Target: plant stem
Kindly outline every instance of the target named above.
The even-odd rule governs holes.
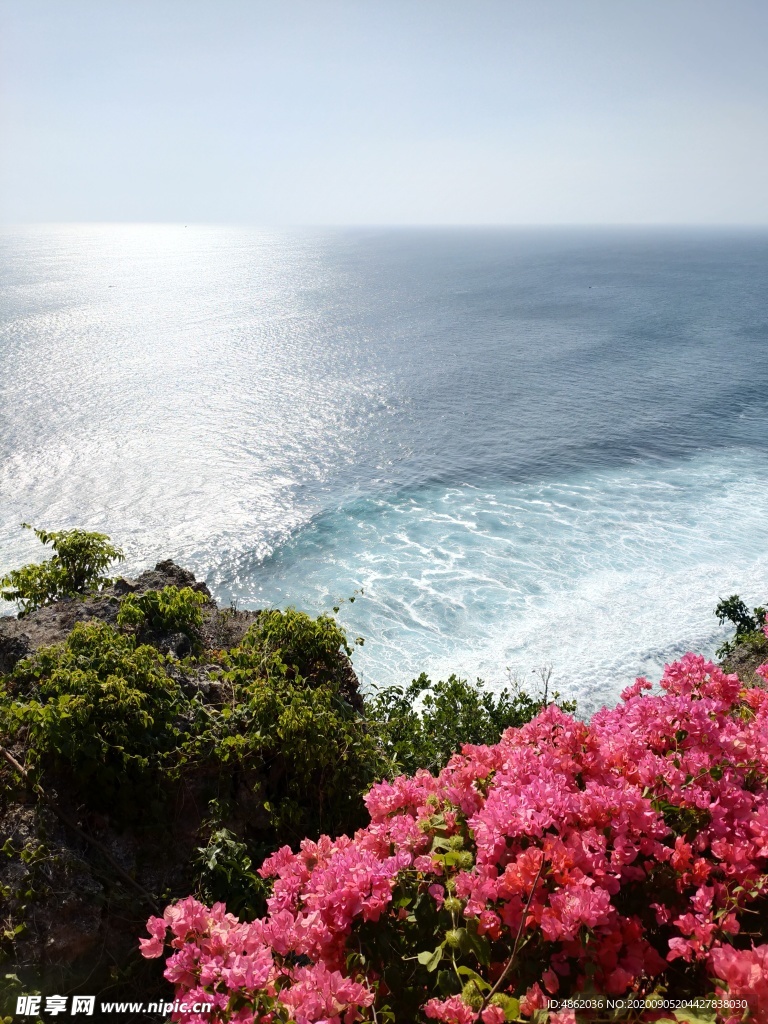
[[[543,870],[546,857],[542,849],[542,859],[522,915],[520,923],[511,954],[500,976],[485,998],[481,1007],[480,1012],[486,1007],[491,999],[503,985],[513,965],[518,949],[530,906]]]

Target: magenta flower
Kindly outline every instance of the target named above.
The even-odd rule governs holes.
[[[466,746],[435,777],[424,771],[375,785],[365,799],[372,821],[353,836],[304,841],[296,853],[285,847],[267,859],[259,871],[275,881],[264,920],[241,923],[219,903],[209,909],[189,897],[149,921],[140,951],[148,958],[170,951],[164,972],[182,1002],[192,993],[214,1003],[213,1021],[234,1024],[290,1020],[302,1024],[353,1024],[401,1002],[418,1010],[417,1019],[459,1024],[501,1024],[507,1011],[529,1017],[546,1011],[552,1024],[573,1024],[573,1011],[547,1011],[548,999],[576,996],[589,984],[608,995],[642,997],[683,969],[730,999],[746,999],[752,1021],[768,1024],[768,926],[763,909],[768,899],[768,698],[764,689],[744,688],[737,677],[692,654],[667,667],[658,693],[643,679],[625,690],[618,708],[600,710],[587,725],[550,706],[523,728],[507,730],[495,746]],[[396,948],[406,967],[393,983],[381,949]],[[185,1024],[197,1024],[197,1017],[179,1012],[173,1018]],[[719,1020],[735,1024],[725,1008]]]

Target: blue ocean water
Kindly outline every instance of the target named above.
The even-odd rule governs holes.
[[[550,662],[558,689],[578,697],[585,711],[611,700],[638,672],[658,676],[662,663],[689,648],[711,654],[722,634],[711,611],[719,597],[736,592],[755,604],[768,595],[768,232],[650,230],[357,230],[272,232],[227,227],[83,225],[4,229],[0,237],[0,572],[42,553],[19,523],[104,529],[127,549],[129,571],[170,555],[208,579],[218,598],[244,606],[293,605],[318,613],[363,589],[339,614],[351,633],[367,638],[354,660],[366,685],[407,680],[421,671],[485,676],[495,686]]]

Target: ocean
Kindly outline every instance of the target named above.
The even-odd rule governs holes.
[[[349,635],[366,638],[354,661],[365,687],[406,682],[418,674],[480,676],[495,688],[514,678],[534,685],[541,667],[552,666],[552,684],[587,713],[609,702],[640,673],[657,679],[664,663],[690,649],[711,656],[725,634],[712,613],[719,598],[738,592],[750,605],[768,600],[768,232],[656,229],[359,229],[281,231],[175,225],[81,225],[5,228],[0,231],[0,573],[45,554],[21,521],[53,529],[77,526],[108,532],[127,552],[126,574],[170,556],[207,580],[217,599],[243,607],[294,606],[317,614],[336,606]]]

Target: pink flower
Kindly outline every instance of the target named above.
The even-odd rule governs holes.
[[[548,999],[538,983],[536,983],[528,989],[523,997],[520,1001],[520,1009],[522,1013],[528,1016],[532,1016],[536,1010],[545,1009],[548,1004]]]
[[[498,978],[497,949],[511,949],[519,933],[526,947],[525,982],[512,971],[504,983],[527,1017],[546,1007],[550,995],[566,996],[581,991],[589,977],[605,994],[620,995],[663,978],[670,962],[680,959],[718,975],[721,994],[748,999],[755,1020],[767,1024],[768,945],[736,951],[731,937],[754,931],[768,885],[768,691],[742,688],[738,679],[702,658],[688,655],[666,668],[658,694],[642,679],[626,690],[618,707],[600,710],[587,725],[550,706],[523,728],[507,730],[494,746],[465,746],[435,777],[426,772],[377,784],[366,798],[372,821],[354,835],[303,841],[297,853],[285,846],[263,862],[261,875],[275,879],[265,918],[242,923],[219,903],[210,908],[189,897],[167,908],[162,918],[151,918],[140,944],[144,957],[161,957],[167,939],[171,948],[164,972],[180,999],[193,992],[216,1006],[217,1024],[252,1024],[290,1017],[299,1024],[347,1024],[371,1016],[366,1007],[405,995],[424,1017],[454,1024],[501,1024],[501,1008],[472,1009],[461,997],[430,988],[441,972],[418,971],[420,994],[391,992],[380,974],[378,937],[394,938],[411,958],[442,941],[451,915],[487,950],[491,941],[493,968],[462,945],[452,946],[460,966],[479,973],[489,986]],[[550,1015],[555,1024],[573,1024],[572,1012]],[[435,934],[434,945],[424,945],[422,927]],[[447,894],[463,902],[442,911]],[[179,1024],[200,1024],[194,1016],[181,1014]],[[667,939],[666,961],[656,950]]]
[[[551,968],[544,971],[542,975],[542,981],[547,992],[553,995],[558,992],[560,985],[559,979],[556,973]]]
[[[504,1011],[498,1006],[494,1005],[490,1005],[481,1011],[480,1018],[483,1024],[503,1024],[505,1017]]]
[[[591,888],[586,885],[573,885],[556,892],[550,899],[549,906],[544,908],[541,918],[541,927],[544,935],[550,942],[559,938],[573,939],[582,925],[593,928],[600,924],[605,923],[611,906],[609,894],[604,890]]]
[[[439,884],[434,884],[428,887],[428,892],[437,903],[438,907],[442,907],[445,897],[445,890],[443,886]]]
[[[165,948],[164,943],[161,939],[154,937],[149,939],[139,938],[140,954],[146,958],[157,958],[162,956]]]
[[[564,1009],[562,1010],[550,1013],[548,1020],[549,1024],[577,1024],[576,1012],[572,1009]]]
[[[322,963],[310,967],[297,968],[293,973],[293,985],[281,993],[281,1002],[292,1008],[297,1024],[311,1024],[329,1021],[338,1021],[341,1014],[345,1014],[345,1023],[355,1021],[360,1016],[354,1011],[372,1004],[374,994],[365,986],[344,976],[338,971],[330,972]]]
[[[478,1018],[478,1014],[458,996],[453,996],[444,1000],[434,998],[429,1000],[423,1007],[424,1012],[427,1017],[449,1024],[475,1024]]]
[[[746,1000],[756,1024],[766,1024],[768,1020],[768,945],[763,945],[747,950],[736,950],[731,946],[725,945],[711,950],[710,963],[713,973],[724,983],[717,990],[719,996]]]

